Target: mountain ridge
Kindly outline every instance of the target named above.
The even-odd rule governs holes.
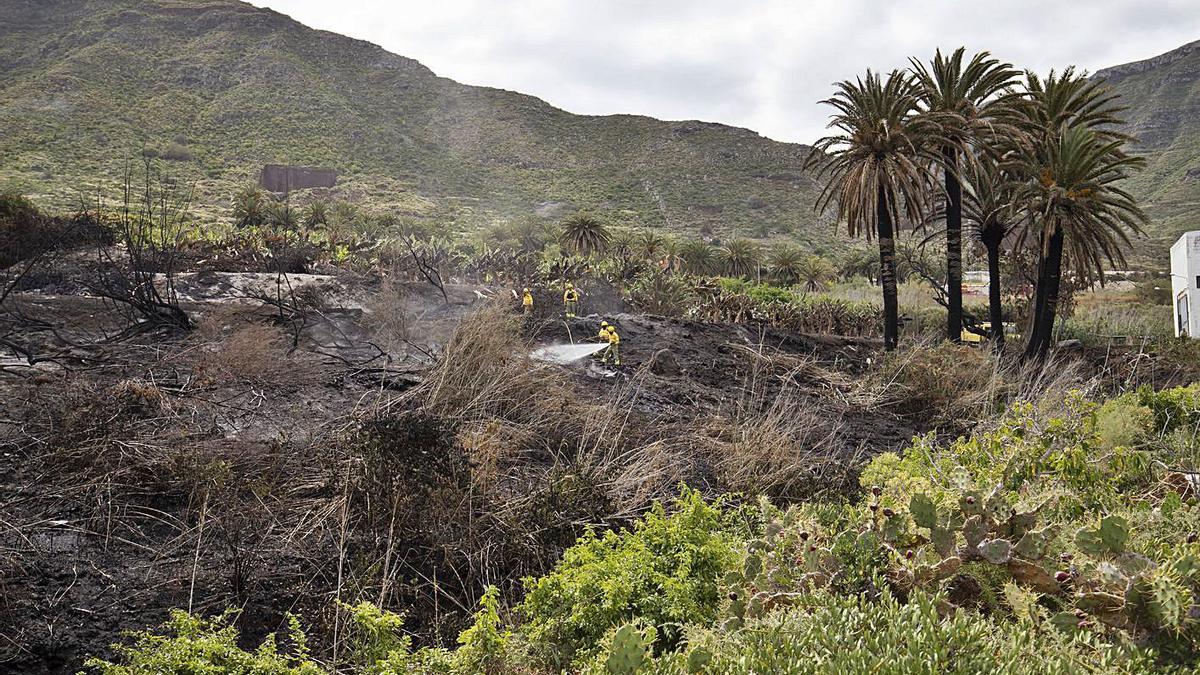
[[[19,190],[52,207],[71,208],[83,193],[114,192],[123,160],[146,149],[165,158],[170,173],[197,186],[198,211],[209,220],[227,217],[229,197],[267,163],[330,166],[343,177],[333,196],[358,201],[373,210],[434,219],[460,232],[533,214],[556,218],[576,209],[604,211],[618,223],[721,236],[791,236],[820,253],[844,246],[841,234],[812,208],[819,185],[801,168],[811,146],[772,140],[748,129],[702,120],[664,120],[633,114],[579,115],[533,96],[504,89],[461,84],[374,43],[306,26],[280,12],[234,0],[15,0],[0,8],[0,164],[0,188]],[[1200,85],[1199,40],[1158,56],[1096,71],[1130,104],[1127,129],[1141,139],[1134,149],[1148,156],[1148,168],[1129,183],[1155,221],[1134,258],[1156,266],[1177,234],[1200,226],[1192,208],[1200,185],[1191,178],[1200,161]]]
[[[26,188],[42,201],[64,205],[73,197],[63,183],[93,183],[84,168],[112,180],[117,162],[103,156],[123,147],[166,146],[174,137],[186,142],[188,158],[171,169],[197,181],[202,204],[217,205],[264,163],[329,165],[348,177],[342,193],[382,209],[452,221],[464,228],[539,211],[559,213],[579,208],[609,211],[617,221],[688,231],[704,228],[727,234],[791,232],[813,246],[829,245],[835,234],[811,210],[816,183],[799,169],[809,146],[772,141],[753,131],[713,122],[663,121],[641,115],[575,115],[525,93],[460,84],[372,43],[307,27],[282,14],[231,0],[165,0],[98,2],[87,0],[55,0],[45,3],[19,3],[0,10],[6,38],[0,48],[0,65],[9,75],[0,87],[0,123],[25,131],[0,140],[0,181]],[[32,115],[46,116],[54,133],[39,135],[30,128]],[[112,100],[131,100],[132,106],[113,105]]]

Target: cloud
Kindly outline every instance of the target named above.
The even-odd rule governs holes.
[[[936,47],[988,50],[1020,67],[1042,71],[1071,64],[1091,70],[1154,56],[1200,38],[1200,5],[1194,0],[1004,0],[986,3],[955,0],[612,0],[441,0],[434,2],[383,0],[252,0],[315,27],[375,42],[390,51],[419,60],[440,75],[466,83],[503,88],[534,95],[569,111],[587,114],[634,113],[669,119],[699,119],[747,127],[778,140],[810,142],[822,134],[828,112],[815,103],[831,94],[830,83],[859,75],[868,68],[884,70],[905,66],[908,55],[930,56]]]

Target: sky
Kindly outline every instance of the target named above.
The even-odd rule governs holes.
[[[508,89],[536,96],[558,107],[579,114],[635,113],[671,120],[696,119],[749,128],[776,140],[809,143],[822,136],[829,112],[817,102],[831,95],[833,83],[873,69],[888,70],[906,65],[908,56],[932,57],[935,48],[985,50],[1017,66],[1040,71],[1072,65],[1094,71],[1104,67],[1149,58],[1200,39],[1200,0],[403,0],[252,0],[311,26],[374,42],[394,53],[416,59],[438,74],[463,83]]]

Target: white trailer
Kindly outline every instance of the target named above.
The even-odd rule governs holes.
[[[1173,297],[1175,336],[1185,336],[1195,339],[1200,337],[1200,231],[1192,231],[1184,234],[1170,249],[1171,271]]]

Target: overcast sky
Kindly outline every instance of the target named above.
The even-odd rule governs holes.
[[[907,55],[931,56],[936,47],[988,50],[1020,67],[1042,71],[1071,64],[1090,70],[1151,57],[1200,39],[1200,0],[409,0],[253,0],[315,27],[374,42],[393,52],[419,60],[438,74],[464,83],[504,88],[532,94],[570,112],[590,114],[633,113],[668,119],[697,119],[747,127],[777,140],[811,142],[822,134],[828,112],[815,102],[830,95],[830,83],[866,71],[904,66]]]

